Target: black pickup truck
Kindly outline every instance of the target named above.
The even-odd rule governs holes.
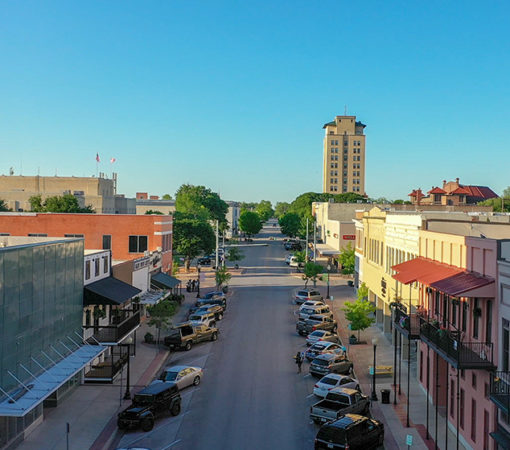
[[[205,341],[213,341],[217,340],[219,331],[217,328],[204,325],[193,325],[189,322],[181,324],[170,330],[170,334],[164,337],[164,344],[172,349],[177,348],[183,349],[187,351],[191,349],[194,344]]]
[[[357,390],[346,388],[341,388],[337,387],[330,390],[324,399],[313,405],[310,410],[310,416],[315,423],[327,422],[338,419],[342,415],[350,413],[366,415],[369,411],[370,402],[367,396],[363,395]]]
[[[296,324],[296,330],[301,336],[306,336],[316,330],[323,330],[327,331],[336,332],[338,326],[337,322],[328,315],[311,315],[308,319],[302,320],[298,320]]]

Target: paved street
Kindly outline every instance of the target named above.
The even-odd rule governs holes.
[[[183,392],[183,409],[179,416],[158,421],[153,431],[148,433],[132,432],[125,434],[118,446],[136,446],[154,449],[276,449],[312,449],[316,428],[309,419],[309,407],[315,399],[310,396],[314,382],[305,369],[303,375],[296,374],[296,366],[292,358],[298,348],[304,348],[304,340],[295,333],[295,306],[291,304],[292,292],[303,283],[299,278],[290,276],[290,269],[283,262],[284,250],[280,241],[262,240],[269,245],[242,249],[247,257],[240,263],[246,272],[230,281],[233,292],[225,318],[219,323],[221,332],[219,342],[196,345],[190,352],[172,353],[170,364],[195,364],[206,369],[202,385]],[[275,233],[272,228],[265,228],[260,236],[266,238]]]

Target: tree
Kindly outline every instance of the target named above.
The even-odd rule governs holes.
[[[318,276],[319,275],[323,272],[323,268],[321,265],[311,262],[307,262],[305,265],[304,270],[303,277],[302,277],[305,282],[305,290],[309,281],[313,281],[315,286],[315,284]]]
[[[162,215],[164,214],[160,211],[156,210],[148,210],[144,213],[147,215],[155,214],[158,215]]]
[[[508,199],[510,199],[510,186],[506,188],[503,192],[503,198]]]
[[[404,200],[400,199],[396,199],[398,200],[394,200],[393,203],[394,204],[404,204]]]
[[[271,202],[267,200],[263,200],[259,202],[255,208],[255,211],[259,216],[262,222],[265,222],[272,217],[273,217],[274,213]]]
[[[275,208],[274,212],[274,216],[279,219],[287,213],[289,208],[290,208],[290,204],[286,202],[277,202]]]
[[[41,195],[32,196],[28,199],[31,206],[31,210],[35,212],[45,212],[68,213],[93,213],[95,212],[91,205],[81,208],[76,197],[71,194],[66,194],[62,196],[55,196],[47,197],[43,202]]]
[[[176,211],[193,218],[204,220],[217,220],[221,223],[226,221],[226,214],[228,210],[228,204],[221,199],[218,194],[203,186],[197,186],[185,184],[177,190],[175,203]]]
[[[290,237],[295,237],[299,230],[301,224],[301,220],[299,215],[295,213],[288,213],[279,218],[279,224],[281,228],[282,233]]]
[[[225,267],[222,267],[217,269],[215,276],[215,278],[217,289],[220,289],[223,285],[227,285],[230,280],[232,276],[227,270]]]
[[[255,211],[255,209],[257,205],[257,203],[253,202],[241,202],[240,205],[240,212],[242,213],[245,211]]]
[[[163,200],[172,200],[172,196],[169,194],[164,194],[162,197]]]
[[[260,219],[257,213],[249,211],[245,211],[240,215],[239,222],[239,228],[243,231],[249,236],[256,234],[261,230],[262,226]]]
[[[342,268],[342,273],[347,274],[353,274],[355,265],[355,252],[350,243],[349,242],[346,248],[342,249],[340,254],[338,257],[338,261]]]
[[[9,211],[9,207],[8,209],[6,202],[2,199],[0,199],[0,211]]]
[[[196,219],[185,218],[178,214],[174,223],[173,235],[175,252],[185,257],[185,266],[188,271],[190,267],[191,260],[202,253],[210,253],[213,249],[215,245],[215,234],[210,224]]]
[[[362,296],[365,292],[365,288],[368,296],[368,290],[363,282],[358,291],[358,299],[354,302],[346,301],[341,309],[345,312],[345,317],[351,324],[351,330],[358,332],[358,342],[360,339],[360,332],[371,326],[375,322],[375,318],[371,316],[375,311],[375,306],[367,300],[366,296]]]
[[[231,247],[228,252],[227,257],[228,260],[233,262],[235,263],[240,260],[244,259],[245,256],[243,252],[237,247]]]
[[[160,340],[160,335],[161,329],[167,329],[171,324],[171,317],[174,315],[178,308],[178,304],[173,301],[164,300],[157,304],[153,306],[149,306],[147,309],[149,313],[150,317],[149,321],[146,323],[150,326],[153,326],[157,328],[158,334],[157,339],[158,345]]]

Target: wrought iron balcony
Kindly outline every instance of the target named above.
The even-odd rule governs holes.
[[[119,346],[112,346],[110,350],[110,354],[104,358],[104,361],[91,365],[89,370],[84,373],[84,381],[87,383],[112,383],[117,375],[119,374],[124,366],[127,362],[129,351],[129,345],[121,345]]]
[[[424,342],[454,367],[458,369],[471,369],[494,370],[493,359],[493,344],[484,342],[463,342],[460,337],[460,333],[455,331],[442,328],[437,321],[432,321],[429,319],[420,317],[420,338]]]
[[[93,329],[93,336],[87,340],[92,344],[93,344],[97,341],[104,344],[115,344],[119,342],[134,330],[140,325],[140,311],[128,310],[119,310],[112,318],[112,323],[107,325],[101,325],[97,326],[91,325],[82,327],[85,329]]]
[[[394,324],[397,331],[410,339],[420,339],[420,323],[418,314],[414,313],[408,314],[400,308],[395,308]]]
[[[491,373],[490,380],[490,385],[489,396],[490,400],[496,404],[507,416],[510,412],[510,372],[497,371]]]

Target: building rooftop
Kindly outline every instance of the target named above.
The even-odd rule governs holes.
[[[51,243],[65,242],[76,241],[83,238],[64,238],[56,237],[22,236],[0,236],[0,249],[2,248],[22,246],[33,245],[39,245]]]

